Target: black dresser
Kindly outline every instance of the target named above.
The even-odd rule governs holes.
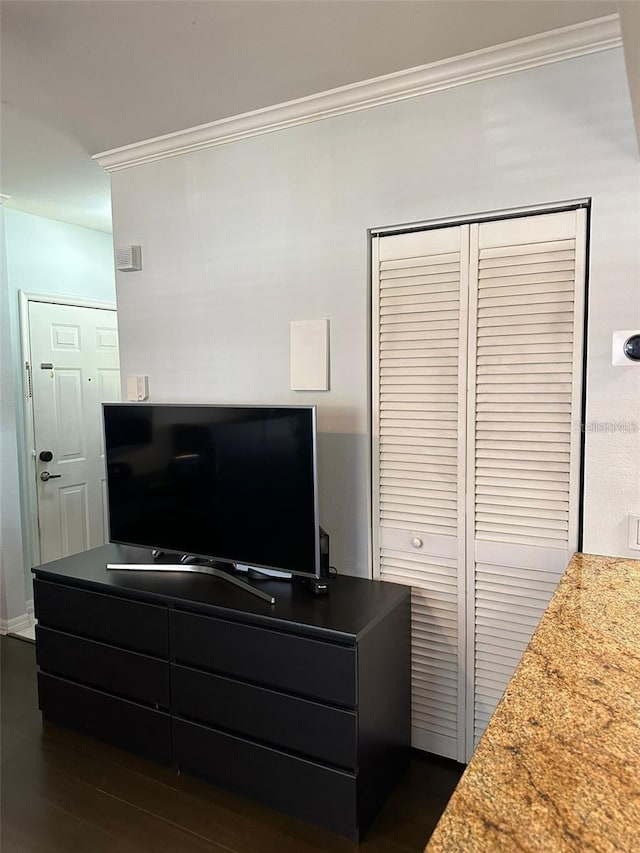
[[[277,809],[359,840],[408,764],[410,730],[410,593],[407,587],[349,577],[334,578],[328,597],[315,597],[299,582],[262,581],[259,586],[277,597],[272,606],[221,580],[198,574],[106,571],[106,563],[152,563],[150,552],[113,544],[34,568],[36,633],[40,706],[44,719],[92,735],[261,801]]]

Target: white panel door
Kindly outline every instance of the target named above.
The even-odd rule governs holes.
[[[463,226],[381,238],[374,245],[375,288],[374,333],[377,366],[374,393],[374,535],[375,573],[378,578],[412,585],[412,737],[414,746],[460,760],[464,758],[464,667],[459,654],[464,648],[464,483],[465,471],[464,440],[468,250],[468,226]]]
[[[29,301],[29,325],[37,492],[41,563],[104,544],[106,538],[105,479],[101,402],[120,400],[120,384],[116,313],[112,310]]]

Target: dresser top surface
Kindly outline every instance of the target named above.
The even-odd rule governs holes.
[[[38,579],[60,582],[86,589],[161,604],[170,604],[179,608],[311,635],[331,636],[334,641],[351,643],[363,635],[388,612],[409,595],[409,588],[400,585],[347,576],[331,577],[329,595],[315,597],[302,582],[276,580],[254,581],[253,585],[276,597],[274,606],[225,581],[206,575],[144,571],[106,570],[107,563],[124,564],[154,564],[149,550],[113,544],[109,544],[36,567],[32,570]]]

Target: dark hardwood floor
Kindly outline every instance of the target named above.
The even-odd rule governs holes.
[[[409,770],[360,846],[302,821],[283,815],[218,788],[128,754],[120,750],[41,721],[37,706],[35,645],[15,638],[2,637],[0,646],[2,675],[0,847],[3,853],[87,853],[199,853],[217,851],[232,853],[345,853],[360,850],[370,853],[417,853],[423,849],[460,776],[462,767],[450,761],[416,753]]]

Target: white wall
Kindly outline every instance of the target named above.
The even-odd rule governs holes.
[[[15,209],[5,208],[5,218],[9,291],[12,295],[21,289],[46,293],[63,294],[98,300],[114,300],[115,288],[112,240],[112,234],[30,214]]]
[[[23,408],[23,374],[19,322],[19,291],[115,302],[115,287],[112,238],[109,234],[4,208],[4,229],[6,249],[6,274],[3,286],[3,391],[7,392],[12,382],[13,407],[12,422],[5,421],[4,397],[3,393],[3,445],[10,449],[11,461],[7,458],[6,465],[15,464],[16,456],[19,462],[20,500],[2,501],[2,524],[21,531],[23,557],[19,572],[27,598],[31,597],[29,524],[26,518],[27,508],[24,498],[24,483],[32,471],[26,463]],[[6,567],[3,559],[2,571],[6,582]],[[18,558],[17,551],[11,562],[12,567]],[[7,399],[7,414],[10,405]]]
[[[640,509],[639,369],[610,366],[610,331],[640,326],[639,248],[640,184],[632,118],[621,50],[614,50],[293,128],[120,171],[112,175],[115,244],[142,243],[144,271],[120,276],[117,281],[122,373],[148,373],[153,400],[318,404],[320,429],[321,521],[332,537],[332,559],[345,573],[367,574],[368,311],[367,228],[593,196],[592,223],[587,424],[630,424],[628,431],[587,433],[584,550],[633,556],[626,546],[626,513]],[[331,390],[327,393],[296,393],[288,390],[288,332],[290,319],[331,318]]]
[[[0,631],[4,632],[10,629],[20,630],[24,625],[19,622],[26,612],[23,551],[19,509],[20,499],[18,477],[16,430],[16,412],[11,351],[6,259],[5,218],[4,208],[0,207],[0,513]]]

